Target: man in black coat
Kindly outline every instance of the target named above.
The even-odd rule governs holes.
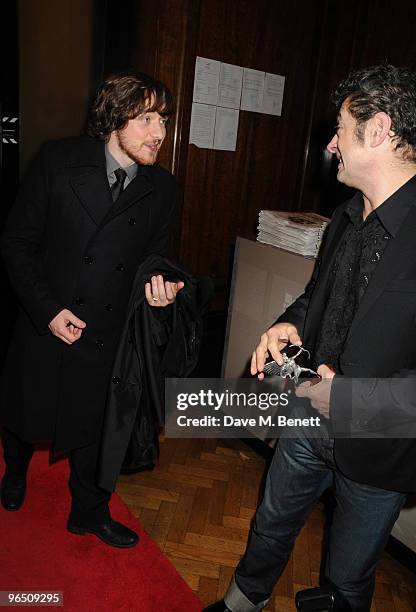
[[[338,159],[338,180],[358,190],[354,197],[335,211],[322,252],[311,281],[306,290],[263,336],[252,357],[251,372],[262,378],[266,358],[270,355],[282,364],[282,350],[287,344],[304,345],[311,353],[314,366],[323,379],[315,385],[303,383],[295,394],[306,399],[328,425],[313,435],[282,436],[268,474],[264,497],[255,517],[247,550],[239,564],[224,600],[208,607],[206,612],[252,612],[263,609],[289,558],[295,539],[313,506],[326,489],[333,489],[336,503],[330,529],[325,575],[328,590],[326,606],[316,607],[319,592],[298,594],[299,601],[310,599],[303,609],[330,609],[366,612],[370,610],[377,562],[408,493],[416,491],[416,441],[410,437],[395,438],[401,419],[414,426],[416,415],[416,351],[415,347],[416,285],[416,73],[391,66],[378,66],[354,72],[336,89],[335,100],[339,111],[336,132],[326,149]],[[356,431],[360,439],[347,438]],[[329,602],[335,597],[338,601],[333,608]]]
[[[132,282],[138,266],[150,254],[166,254],[174,211],[176,187],[173,177],[155,163],[166,133],[166,122],[172,112],[172,97],[165,85],[147,75],[131,73],[114,75],[104,82],[91,108],[88,125],[88,136],[46,143],[29,170],[10,215],[1,242],[3,256],[21,307],[4,369],[0,410],[6,471],[2,481],[1,500],[6,510],[18,510],[24,501],[27,471],[34,441],[52,441],[53,453],[69,452],[71,470],[70,485],[72,502],[67,529],[76,534],[92,533],[108,544],[119,547],[134,546],[138,540],[137,534],[111,519],[108,507],[109,494],[96,485],[96,473],[105,403],[109,385],[116,386],[118,379],[109,380],[116,347],[123,324]],[[144,288],[150,306],[163,307],[173,302],[183,283],[165,282],[161,275],[151,277]]]

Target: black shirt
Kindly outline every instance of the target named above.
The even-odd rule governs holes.
[[[350,222],[347,228],[330,273],[331,286],[315,351],[312,368],[316,369],[319,365],[324,363],[332,366],[340,373],[339,358],[356,311],[369,284],[375,269],[390,241],[394,239],[410,208],[416,197],[416,176],[414,176],[363,220],[363,196],[358,192],[345,208],[344,214],[348,216]]]

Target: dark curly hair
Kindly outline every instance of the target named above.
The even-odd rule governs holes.
[[[89,135],[106,141],[114,130],[122,129],[130,119],[135,118],[145,110],[151,112],[157,112],[163,117],[169,117],[173,112],[173,98],[168,88],[161,82],[145,74],[137,72],[124,72],[109,76],[100,87],[96,97],[91,106],[89,113],[86,130]]]
[[[362,142],[366,122],[378,112],[385,112],[391,118],[391,128],[394,133],[396,150],[401,149],[402,158],[407,161],[416,162],[416,73],[408,68],[402,68],[385,64],[357,70],[353,72],[343,81],[339,85],[334,93],[333,98],[338,110],[347,99],[347,109],[357,122],[356,136]]]

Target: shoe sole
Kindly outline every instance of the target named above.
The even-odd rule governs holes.
[[[137,545],[139,541],[138,537],[137,541],[131,544],[121,545],[116,544],[110,542],[101,536],[101,535],[94,531],[89,529],[73,526],[67,525],[67,530],[73,534],[78,535],[83,535],[90,534],[94,535],[106,544],[114,547],[121,548],[131,548]]]
[[[2,505],[3,509],[9,512],[14,512],[18,511],[22,507],[23,503],[16,507],[11,508],[6,506],[2,501]]]

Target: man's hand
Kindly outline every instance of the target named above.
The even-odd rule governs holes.
[[[145,295],[149,305],[155,307],[164,307],[175,302],[177,293],[184,287],[184,283],[181,281],[177,282],[164,281],[162,274],[157,276],[151,276],[151,282],[145,283]]]
[[[49,324],[49,328],[53,335],[70,345],[81,337],[82,331],[86,326],[86,323],[77,317],[68,309],[61,310]]]
[[[318,411],[323,416],[328,419],[329,419],[330,396],[332,384],[332,380],[336,373],[329,367],[323,364],[318,367],[317,373],[321,376],[322,380],[318,383],[314,383],[311,381],[306,381],[296,388],[296,397],[304,397],[309,399],[312,407]]]
[[[264,376],[262,372],[266,358],[270,356],[281,366],[284,360],[280,351],[287,345],[290,344],[301,346],[302,342],[295,326],[289,323],[278,323],[265,332],[262,336],[259,344],[252,355],[250,371],[252,375],[258,374],[258,379],[263,380]]]

